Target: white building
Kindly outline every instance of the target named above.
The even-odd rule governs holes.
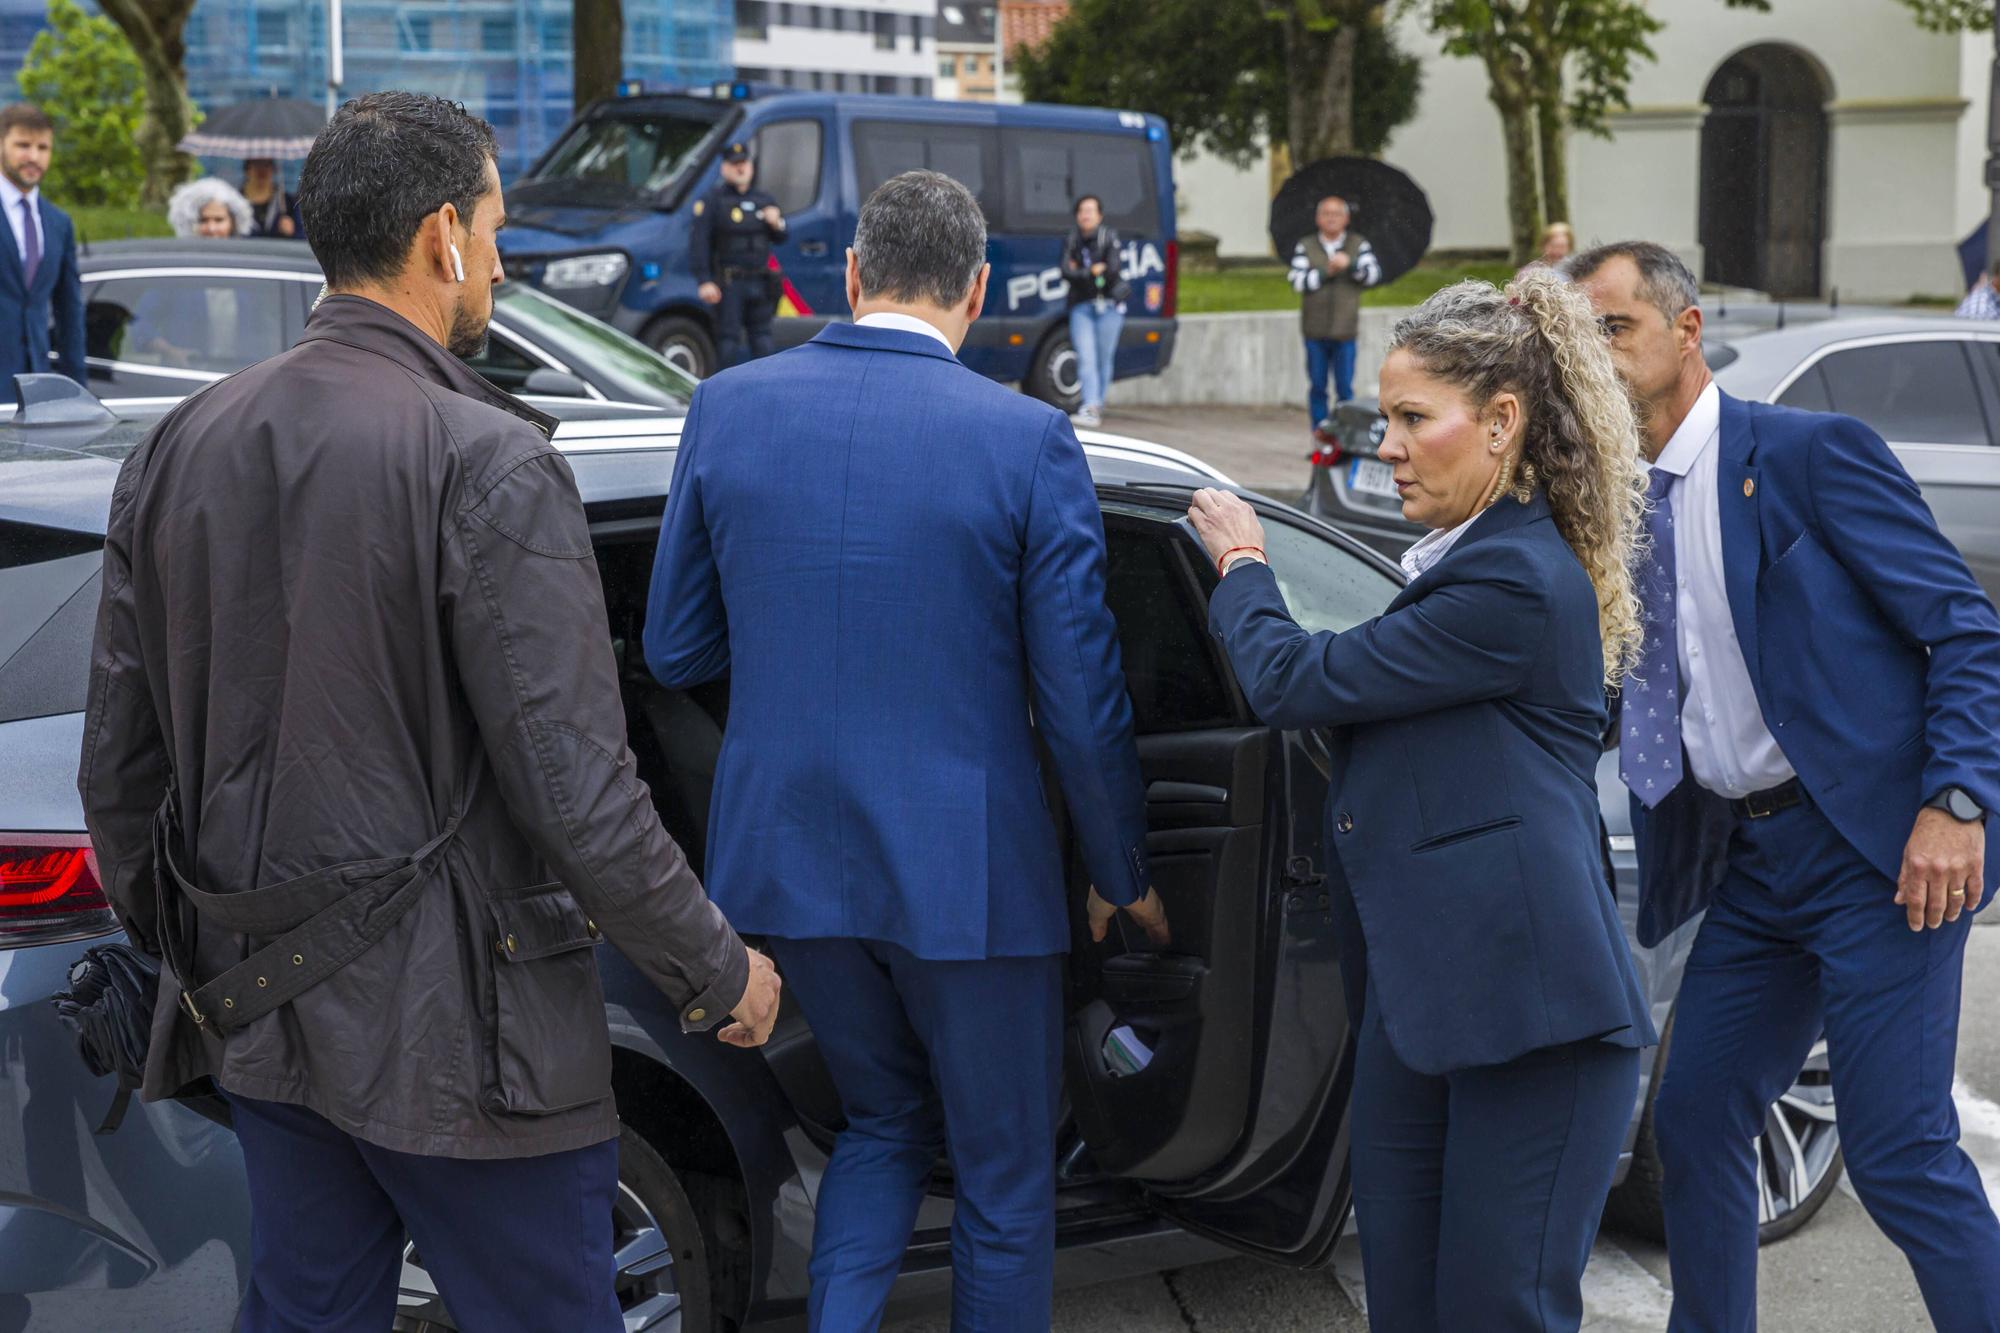
[[[736,0],[734,49],[737,77],[804,90],[931,96],[938,68],[935,41],[937,0],[815,0],[809,3],[786,0]]]
[[[1635,67],[1630,110],[1615,115],[1609,140],[1573,134],[1569,148],[1571,219],[1582,243],[1640,236],[1672,245],[1708,280],[1792,294],[1838,292],[1844,301],[1956,295],[1963,285],[1955,247],[1988,213],[1984,168],[1991,33],[1944,37],[1918,29],[1906,8],[1889,0],[1775,0],[1768,14],[1729,9],[1718,0],[1654,0],[1651,9],[1667,26],[1651,41],[1658,59]],[[1409,20],[1401,38],[1427,65],[1419,115],[1395,134],[1384,155],[1425,187],[1436,215],[1435,248],[1504,250],[1508,243],[1502,129],[1478,61],[1443,56],[1437,39]],[[1242,173],[1199,161],[1181,164],[1182,226],[1217,232],[1224,255],[1269,253],[1255,197],[1270,195],[1264,166]]]

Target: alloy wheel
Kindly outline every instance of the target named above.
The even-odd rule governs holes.
[[[1814,1045],[1796,1083],[1767,1111],[1764,1132],[1757,1141],[1760,1227],[1780,1223],[1817,1195],[1839,1162],[1839,1139],[1826,1040],[1822,1038]]]

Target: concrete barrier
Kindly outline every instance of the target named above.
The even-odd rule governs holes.
[[[1200,404],[1230,404],[1303,407],[1306,401],[1305,355],[1296,310],[1181,315],[1174,358],[1164,374],[1115,380],[1108,395],[1108,405],[1153,406]],[[1406,307],[1372,307],[1361,311],[1355,382],[1357,394],[1373,395],[1389,330]]]

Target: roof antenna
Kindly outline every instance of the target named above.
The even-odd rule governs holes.
[[[1832,290],[1831,309],[1838,312],[1840,303],[1839,290],[1836,285]]]
[[[1776,326],[1780,331],[1786,327],[1786,308],[1785,304],[1782,300],[1778,302],[1778,316]]]

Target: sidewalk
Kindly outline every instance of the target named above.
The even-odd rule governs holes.
[[[1296,501],[1306,484],[1309,468],[1307,457],[1312,448],[1304,407],[1190,405],[1186,406],[1111,406],[1106,407],[1101,430],[1179,449],[1217,467],[1242,486],[1288,502]]]

